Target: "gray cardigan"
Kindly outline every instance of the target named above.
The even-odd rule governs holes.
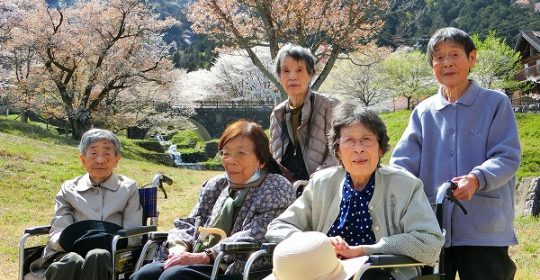
[[[420,180],[404,170],[385,166],[382,166],[375,171],[375,185],[373,197],[368,206],[373,222],[373,228],[377,243],[365,246],[365,250],[368,255],[375,254],[395,254],[409,256],[421,262],[432,264],[437,261],[443,242],[443,236],[438,224],[434,213],[423,190],[423,186]],[[269,224],[266,236],[269,241],[280,242],[295,232],[302,231],[319,231],[327,234],[338,215],[340,203],[342,198],[342,187],[346,172],[343,167],[331,167],[315,173],[301,196],[283,213]],[[401,269],[393,276],[399,279],[407,279],[416,273],[409,269]]]

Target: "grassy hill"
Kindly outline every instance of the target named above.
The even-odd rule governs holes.
[[[540,114],[529,114],[517,113],[516,118],[518,123],[518,127],[522,151],[522,162],[518,170],[517,175],[518,178],[534,176],[540,176]],[[382,117],[385,121],[390,139],[391,148],[395,147],[403,132],[407,125],[411,111],[405,110],[401,111],[383,114]],[[390,154],[390,152],[385,155],[382,161],[387,164]]]
[[[77,142],[58,134],[52,129],[47,130],[43,124],[36,123],[24,124],[5,117],[0,117],[0,185],[0,268],[4,273],[3,279],[17,279],[17,255],[18,241],[24,229],[31,226],[48,224],[53,213],[54,197],[63,181],[79,175],[84,172],[78,158]],[[140,157],[141,149],[130,140],[121,137],[124,158],[120,162],[117,172],[127,175],[137,181],[140,186],[151,182],[154,174],[159,172],[168,175],[175,181],[173,185],[166,187],[170,199],[160,198],[159,207],[162,214],[160,218],[160,230],[169,230],[175,217],[187,215],[189,211],[196,201],[199,186],[205,180],[218,172],[185,170],[149,163]],[[520,245],[512,247],[512,254],[518,266],[518,274],[516,279],[538,279],[540,275],[540,261],[537,257],[540,253],[540,233],[537,229],[540,224],[539,219],[527,218],[518,218],[515,223]],[[521,176],[540,176],[540,115],[518,115],[520,134],[524,152],[523,166],[519,169]],[[406,125],[409,114],[408,110],[383,115],[388,127],[392,146],[397,141]],[[388,154],[383,161],[388,162]]]

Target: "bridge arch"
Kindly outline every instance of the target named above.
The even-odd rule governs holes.
[[[266,130],[269,126],[269,119],[275,102],[254,101],[248,102],[221,102],[211,101],[198,104],[194,109],[196,113],[189,118],[192,123],[197,127],[201,137],[205,140],[209,137],[208,139],[219,138],[228,124],[239,119],[245,119],[259,123]]]

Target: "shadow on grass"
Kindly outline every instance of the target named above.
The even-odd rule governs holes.
[[[49,126],[52,127],[48,130],[36,124],[32,123],[23,123],[19,121],[15,120],[11,120],[1,116],[0,121],[0,131],[5,133],[24,137],[28,137],[34,139],[39,139],[56,144],[62,144],[76,146],[79,142],[68,137],[57,134],[54,126]]]

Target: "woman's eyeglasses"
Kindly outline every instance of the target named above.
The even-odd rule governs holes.
[[[218,153],[221,159],[224,160],[231,159],[229,158],[241,159],[245,157],[249,154],[249,152],[243,151],[239,151],[233,152],[224,150],[220,150]]]
[[[360,145],[364,147],[371,147],[375,145],[378,141],[377,137],[375,136],[366,136],[360,139],[357,139],[349,137],[344,137],[339,139],[338,142],[341,148],[351,148]]]

